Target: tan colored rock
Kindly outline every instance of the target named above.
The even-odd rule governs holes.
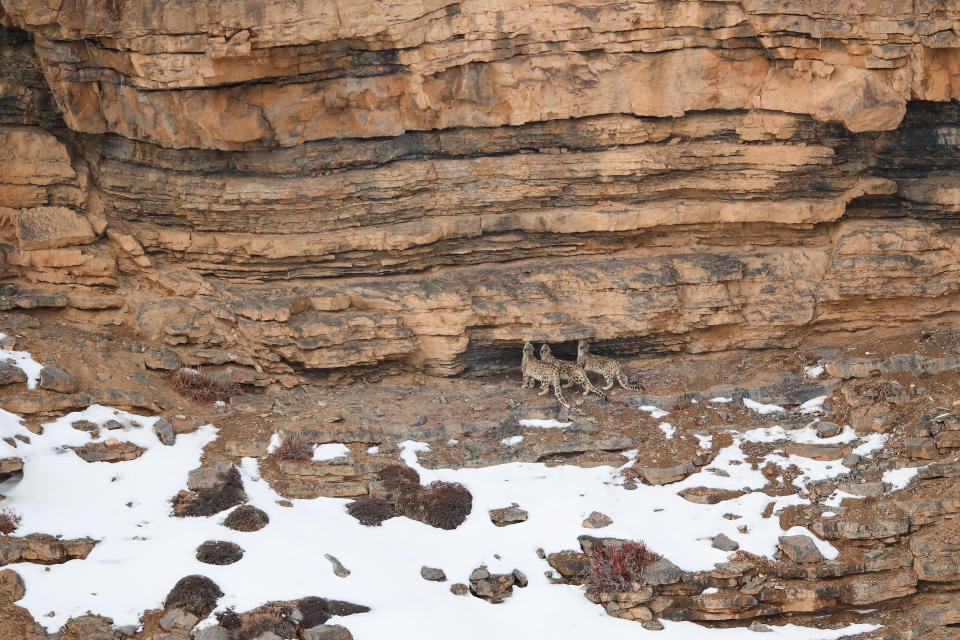
[[[34,208],[15,210],[0,208],[0,217],[11,217],[16,228],[16,241],[19,248],[24,251],[51,249],[89,243],[96,239],[96,235],[88,221],[70,209],[63,207],[34,207]]]

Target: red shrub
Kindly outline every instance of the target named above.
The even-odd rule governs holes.
[[[468,489],[460,484],[450,483],[440,483],[432,486],[426,491],[422,493],[419,500],[422,512],[422,522],[441,529],[450,530],[456,529],[466,518],[472,510],[472,496]]]
[[[591,591],[623,592],[632,590],[632,583],[640,580],[642,571],[654,561],[654,555],[648,551],[642,542],[623,541],[618,543],[595,544],[589,553],[590,567],[584,582]]]
[[[11,534],[18,526],[20,522],[20,517],[11,511],[6,509],[0,511],[0,534],[7,535]]]
[[[670,411],[674,413],[679,412],[684,412],[692,409],[694,405],[690,397],[681,397],[676,400]]]

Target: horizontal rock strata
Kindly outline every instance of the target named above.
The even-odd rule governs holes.
[[[811,332],[841,332],[953,319],[959,308],[956,165],[960,154],[960,110],[952,103],[960,86],[960,40],[957,7],[778,2],[680,3],[393,3],[387,12],[364,2],[307,2],[266,10],[260,1],[163,4],[0,0],[0,142],[10,151],[0,159],[0,309],[45,309],[67,322],[123,327],[166,351],[163,363],[243,367],[242,380],[262,383],[296,371],[399,364],[445,375],[514,361],[521,339],[569,343],[585,337],[625,354],[792,346]]]

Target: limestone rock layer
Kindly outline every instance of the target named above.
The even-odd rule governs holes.
[[[0,309],[45,309],[70,322],[118,327],[169,348],[185,364],[238,365],[259,381],[287,373],[395,363],[446,375],[514,359],[523,339],[568,342],[587,337],[625,354],[792,346],[813,332],[842,332],[953,320],[960,307],[957,163],[960,145],[960,3],[883,1],[567,2],[320,1],[0,0],[0,245]]]

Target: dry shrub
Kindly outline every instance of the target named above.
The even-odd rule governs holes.
[[[224,595],[216,583],[204,576],[198,575],[190,575],[179,580],[167,596],[164,605],[166,609],[178,608],[190,612],[202,619],[208,616],[214,609],[219,598]]]
[[[420,478],[417,471],[407,466],[394,464],[385,466],[377,472],[376,479],[384,484],[385,488],[392,491],[401,488],[406,488],[411,485],[420,486]]]
[[[240,628],[243,623],[241,616],[236,613],[231,607],[226,610],[216,614],[216,618],[220,627],[229,630],[234,630]]]
[[[313,446],[302,433],[293,433],[285,436],[274,453],[284,460],[310,460],[313,456]]]
[[[456,529],[466,518],[472,510],[472,495],[463,485],[452,483],[439,483],[432,486],[420,496],[422,519],[425,523],[435,527],[447,530]]]
[[[615,543],[597,544],[592,547],[589,554],[590,565],[584,583],[590,591],[623,592],[632,591],[632,583],[641,580],[642,571],[655,560],[654,555],[648,551],[643,542],[624,541]]]
[[[266,526],[269,522],[269,517],[263,510],[251,505],[243,505],[231,512],[223,522],[224,526],[237,531],[250,532],[259,530]]]
[[[693,408],[694,405],[689,397],[679,397],[670,409],[670,412],[676,413],[679,412],[685,412]]]
[[[308,629],[324,623],[332,616],[329,610],[330,605],[326,599],[318,597],[305,597],[297,602],[297,607],[303,615],[303,617],[300,623],[301,628]]]
[[[201,562],[214,565],[227,565],[232,564],[242,559],[244,553],[242,548],[238,545],[234,543],[225,541],[206,541],[197,548],[196,558]]]
[[[396,516],[393,506],[390,502],[382,499],[367,495],[359,497],[347,506],[348,513],[359,521],[363,526],[380,526],[382,522]]]
[[[173,374],[172,381],[173,386],[179,394],[200,402],[228,401],[231,396],[238,394],[240,388],[238,384],[234,382],[219,380],[198,369],[180,368]]]
[[[14,532],[19,525],[21,520],[20,516],[13,512],[7,509],[0,510],[0,534],[9,535]]]
[[[182,517],[210,516],[245,502],[247,497],[244,491],[242,479],[236,467],[232,467],[226,475],[226,479],[218,488],[208,489],[201,489],[195,492],[185,491],[180,491],[172,500],[175,516]]]

